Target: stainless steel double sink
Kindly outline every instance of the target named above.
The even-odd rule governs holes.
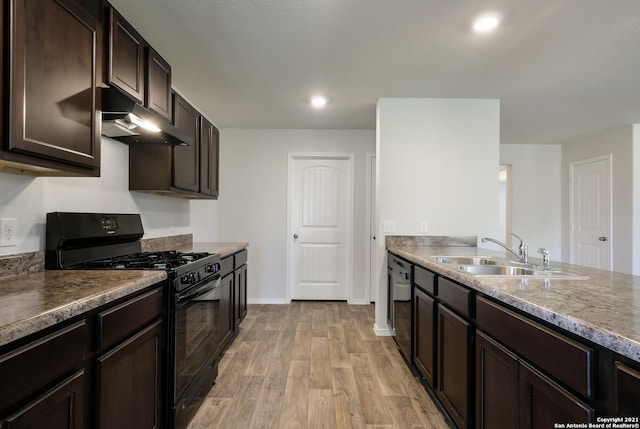
[[[578,274],[561,271],[551,270],[544,270],[541,268],[511,261],[506,259],[489,256],[432,256],[430,259],[438,263],[468,274],[478,277],[515,278],[526,278],[530,277],[535,278],[584,280],[590,278],[589,277]]]

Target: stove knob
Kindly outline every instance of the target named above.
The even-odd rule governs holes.
[[[187,284],[191,283],[190,279],[190,275],[183,275],[180,280],[182,284]]]

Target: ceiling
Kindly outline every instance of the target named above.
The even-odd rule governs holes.
[[[375,102],[382,97],[496,98],[501,100],[501,143],[559,143],[604,129],[640,122],[640,0],[179,0],[114,0],[110,1],[173,66],[174,86],[221,128],[375,129]],[[501,13],[503,22],[493,34],[479,35],[471,32],[471,22],[478,14],[489,11]],[[309,97],[320,92],[330,101],[323,110],[309,108]]]

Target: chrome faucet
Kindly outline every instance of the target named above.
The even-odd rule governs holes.
[[[543,270],[547,271],[551,270],[550,263],[550,255],[549,250],[548,250],[544,248],[539,248],[538,253],[542,254],[543,263],[542,268]]]
[[[518,255],[522,263],[527,264],[528,264],[528,246],[524,241],[524,240],[514,233],[510,234],[521,242],[520,243],[518,247]]]
[[[491,242],[496,244],[502,247],[517,257],[518,257],[519,261],[524,264],[528,264],[528,247],[526,243],[517,235],[512,233],[511,235],[518,239],[520,241],[520,245],[518,247],[518,254],[514,250],[504,243],[492,238],[486,237],[482,237],[482,242]]]

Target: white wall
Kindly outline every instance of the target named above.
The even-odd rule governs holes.
[[[552,260],[562,260],[562,192],[561,188],[562,178],[562,145],[510,145],[500,144],[500,163],[511,165],[512,181],[512,231],[521,237],[528,243],[530,255],[538,258],[537,250],[542,247],[547,248],[550,252]]]
[[[377,152],[378,232],[376,264],[378,291],[376,306],[376,328],[380,334],[386,330],[386,270],[383,225],[384,220],[396,220],[398,235],[420,235],[420,220],[428,220],[428,235],[467,235],[496,237],[500,232],[498,179],[499,163],[499,101],[474,99],[410,99],[382,98],[377,102]]]
[[[367,238],[365,197],[366,179],[366,153],[373,151],[375,143],[374,130],[277,130],[255,129],[222,129],[221,134],[220,198],[219,213],[219,240],[224,241],[249,241],[248,301],[255,303],[283,303],[286,298],[286,278],[285,274],[287,234],[287,165],[289,152],[331,152],[354,153],[355,206],[354,215],[354,286],[353,299],[358,303],[368,297],[365,287],[365,247]]]
[[[217,224],[216,201],[199,201],[193,205],[189,200],[128,191],[128,145],[103,137],[101,151],[101,176],[96,178],[60,177],[31,177],[0,173],[0,217],[18,218],[17,247],[0,247],[0,255],[37,251],[44,249],[45,216],[47,212],[57,211],[140,213],[145,231],[145,238],[189,233],[194,232],[194,240],[203,241],[217,241]]]
[[[563,256],[564,260],[569,261],[569,167],[570,163],[604,155],[612,154],[612,171],[613,231],[611,239],[613,264],[612,271],[631,273],[633,264],[633,210],[634,200],[633,179],[634,175],[633,132],[633,125],[626,125],[604,131],[566,143],[562,144],[562,166]]]

